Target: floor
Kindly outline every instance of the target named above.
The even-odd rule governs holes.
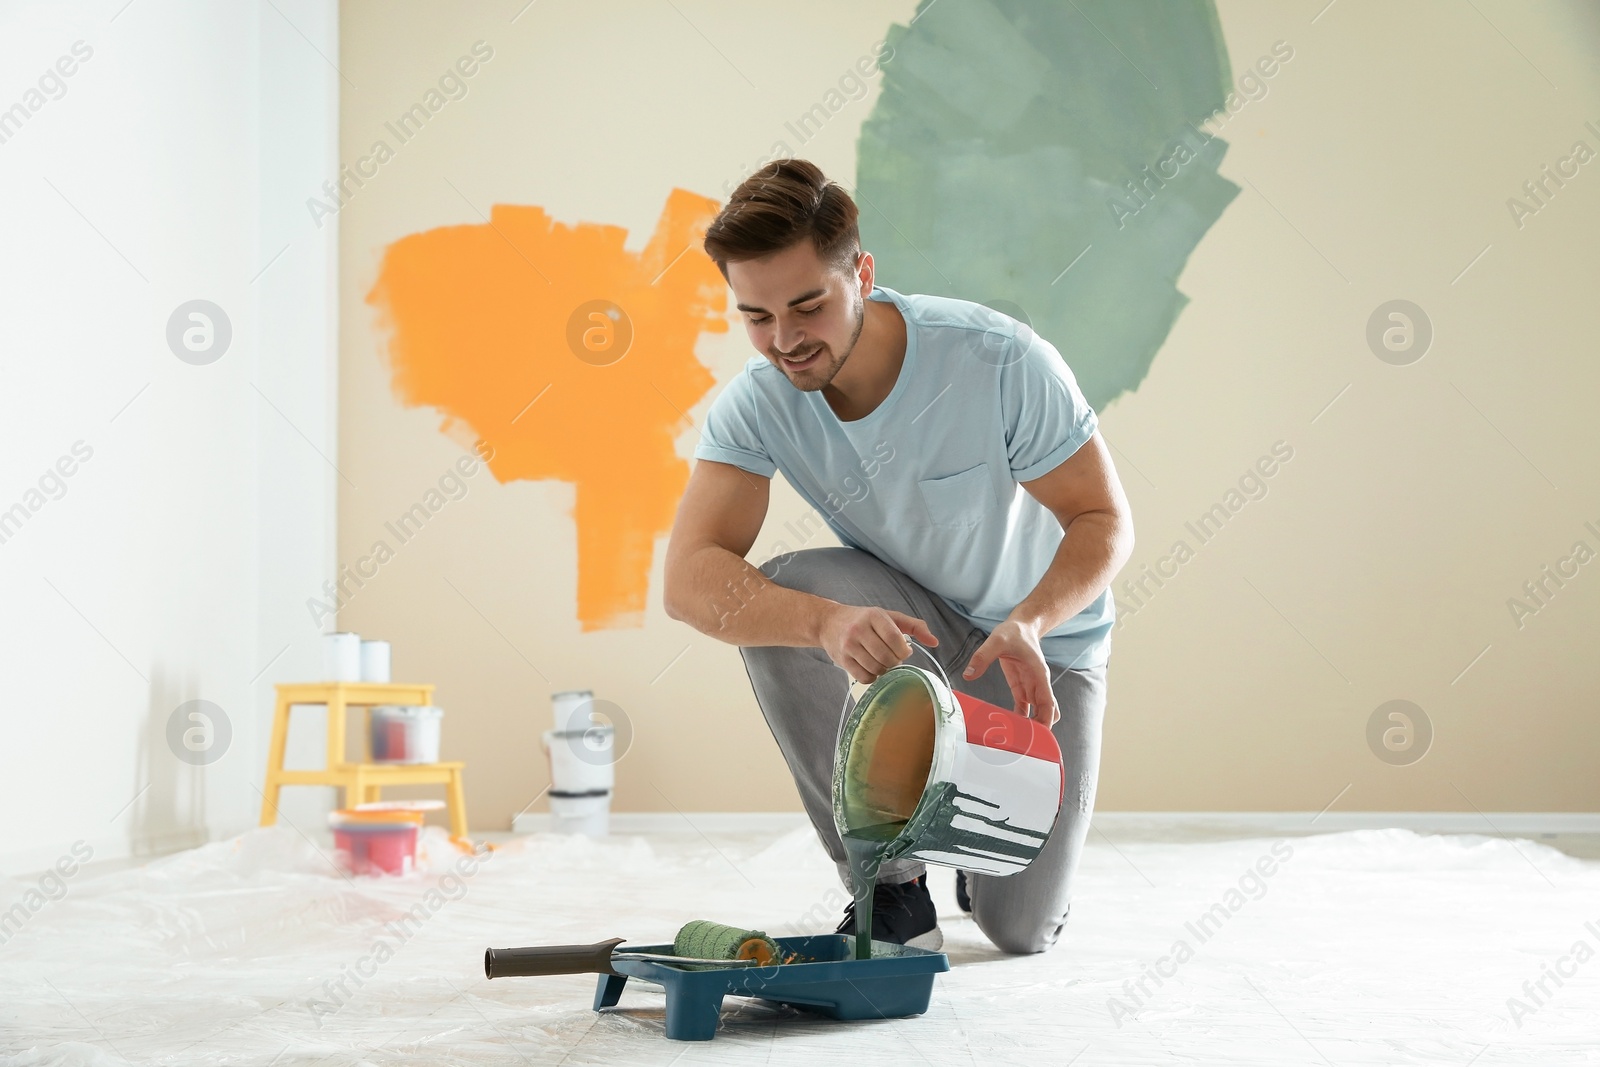
[[[421,872],[404,878],[346,878],[299,832],[281,827],[69,883],[64,897],[45,900],[0,947],[0,1064],[599,1064],[808,1064],[830,1055],[936,1064],[1478,1065],[1600,1063],[1600,864],[1533,841],[1378,829],[1274,839],[1160,841],[1155,833],[1090,838],[1068,929],[1052,951],[1027,958],[1000,955],[954,904],[951,871],[935,868],[933,882],[952,970],[939,978],[924,1016],[842,1024],[756,1000],[728,999],[715,1040],[690,1044],[665,1039],[661,990],[630,980],[617,1009],[593,1013],[594,976],[485,980],[481,960],[486,946],[587,943],[620,935],[635,943],[667,941],[685,920],[705,917],[785,934],[831,930],[843,901],[830,864],[807,828],[770,839],[743,831],[587,838],[541,833],[509,840],[473,870],[436,830],[427,831]],[[20,899],[31,884],[12,883],[5,899]]]

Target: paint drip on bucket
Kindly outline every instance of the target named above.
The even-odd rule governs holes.
[[[846,849],[852,878],[857,930],[855,958],[870,958],[872,888],[882,863],[903,857],[988,875],[1005,876],[1025,869],[1045,846],[1064,798],[1065,781],[1059,745],[1045,724],[952,689],[936,659],[939,675],[905,663],[889,670],[869,686],[841,722],[832,780],[833,817]]]

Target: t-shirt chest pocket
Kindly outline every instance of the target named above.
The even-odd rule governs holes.
[[[977,526],[995,506],[995,495],[987,463],[981,463],[966,470],[946,476],[918,480],[918,484],[929,519],[934,526],[949,528],[968,528]]]

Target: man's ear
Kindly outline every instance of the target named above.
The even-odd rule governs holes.
[[[858,255],[858,261],[857,274],[860,285],[860,292],[863,299],[868,298],[873,288],[874,266],[871,254],[863,250]]]

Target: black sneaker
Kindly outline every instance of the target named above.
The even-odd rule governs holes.
[[[943,935],[937,924],[936,911],[927,887],[927,873],[917,879],[897,884],[878,883],[874,888],[871,939],[934,951],[943,946]],[[855,936],[855,903],[852,899],[846,906],[844,917],[835,932]]]
[[[972,913],[972,906],[967,889],[966,872],[958,869],[956,874],[955,893],[958,906],[965,912]]]

